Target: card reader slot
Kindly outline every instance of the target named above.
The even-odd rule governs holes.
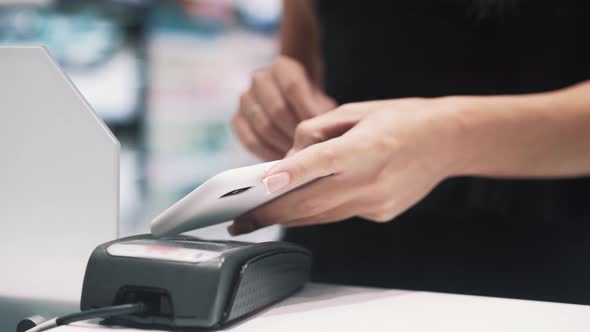
[[[147,309],[146,313],[143,316],[170,318],[174,315],[173,304],[169,293],[163,289],[149,287],[131,286],[123,286],[118,291],[115,297],[114,305],[133,303],[141,302],[145,304]]]

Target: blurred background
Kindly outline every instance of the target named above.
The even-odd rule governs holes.
[[[146,232],[152,218],[211,176],[223,170],[258,162],[243,149],[232,134],[230,120],[237,107],[239,93],[248,87],[250,72],[271,62],[277,51],[276,40],[281,10],[281,0],[98,0],[94,1],[60,0],[0,0],[0,45],[41,44],[45,45],[97,113],[107,124],[121,143],[121,193],[120,236]],[[224,225],[204,229],[197,234],[203,237],[220,238],[228,237]],[[247,239],[257,241],[279,236],[280,229],[271,228],[256,232]]]

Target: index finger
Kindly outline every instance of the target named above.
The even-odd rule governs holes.
[[[266,174],[263,180],[267,193],[278,193],[298,187],[309,182],[329,175],[336,174],[345,169],[349,159],[349,153],[347,153],[346,138],[339,137],[310,146],[305,149],[286,158],[274,165]]]
[[[321,112],[315,102],[311,83],[302,65],[293,60],[285,58],[281,58],[274,63],[272,69],[273,76],[283,95],[289,104],[295,111],[299,120],[303,120],[313,117]]]

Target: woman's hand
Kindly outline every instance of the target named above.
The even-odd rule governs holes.
[[[415,98],[347,104],[332,111],[302,122],[297,128],[292,154],[268,171],[264,180],[267,190],[273,193],[300,186],[291,192],[236,219],[229,231],[234,235],[245,233],[273,224],[280,224],[289,227],[333,222],[357,216],[377,222],[387,222],[419,201],[440,181],[456,172],[459,165],[457,137],[460,128],[452,118],[453,102],[446,99],[419,99]]]
[[[336,106],[334,101],[318,89],[309,79],[304,67],[296,61],[286,56],[279,56],[272,66],[257,71],[253,74],[250,88],[240,96],[239,111],[233,116],[233,128],[242,144],[251,152],[263,160],[274,160],[283,158],[293,143],[294,132],[296,127],[300,122],[332,109]]]

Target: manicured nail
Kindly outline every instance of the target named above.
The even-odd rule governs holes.
[[[281,173],[274,174],[263,179],[264,184],[267,192],[269,194],[275,193],[286,187],[290,183],[290,178],[289,173],[285,172],[279,172]]]
[[[247,220],[234,220],[234,223],[230,226],[228,228],[228,232],[233,236],[237,236],[243,234],[249,233],[255,230],[256,230],[254,224],[251,222]]]
[[[235,231],[235,227],[233,223],[232,225],[228,226],[227,229],[228,233],[232,236],[236,236],[237,235]]]

